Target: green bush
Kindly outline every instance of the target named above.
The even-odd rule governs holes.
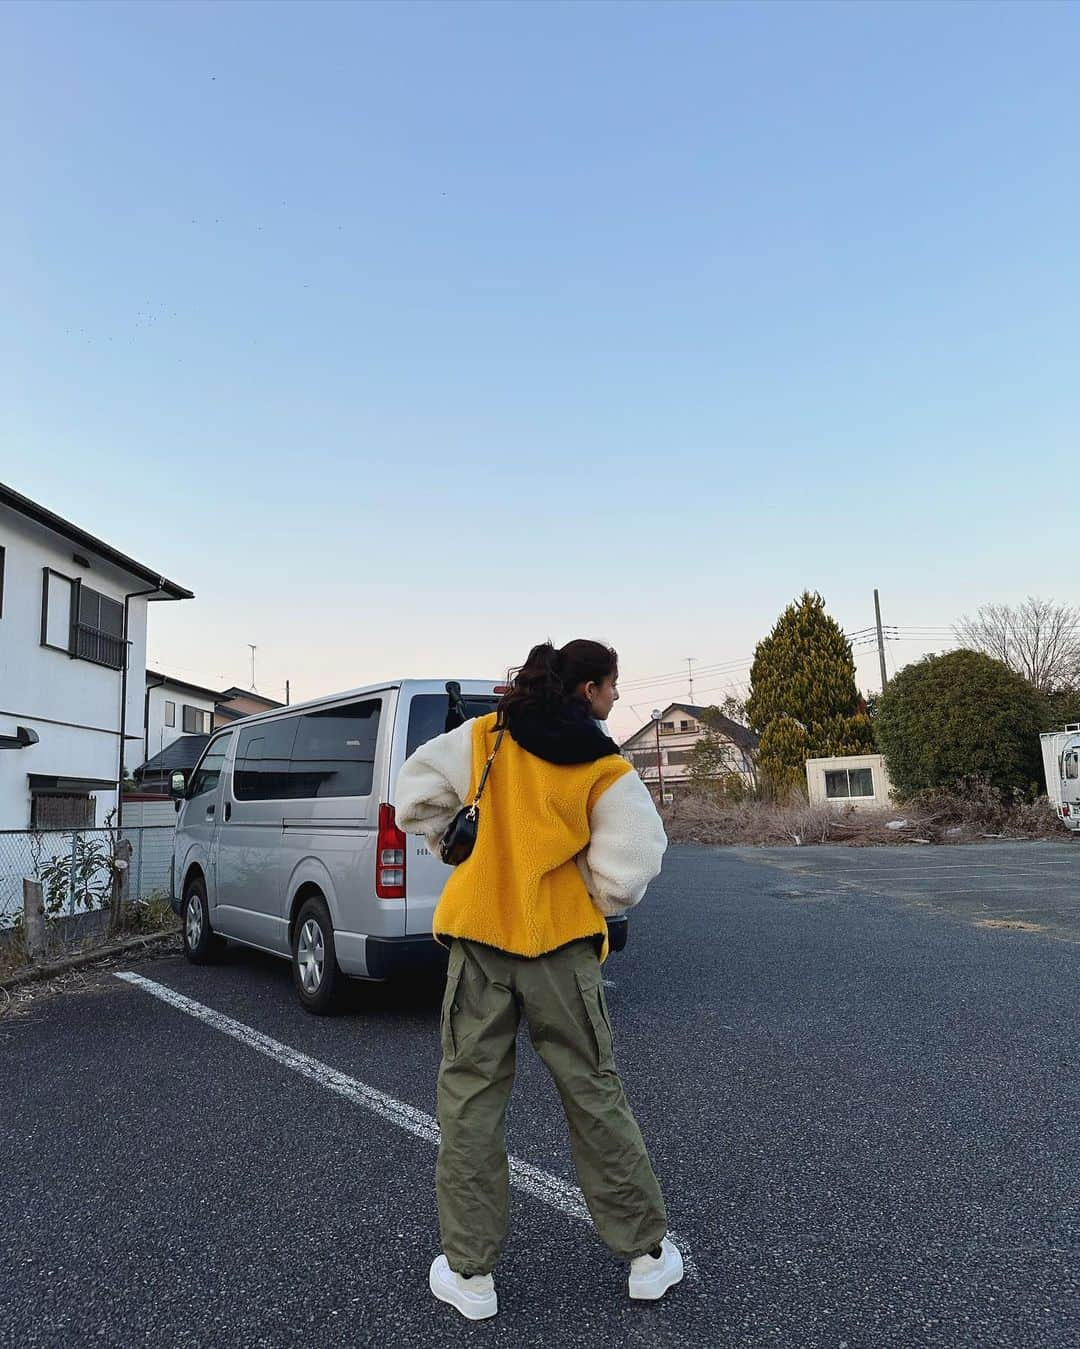
[[[897,674],[881,698],[873,728],[898,797],[904,799],[927,789],[957,787],[975,777],[1003,791],[1027,791],[1041,780],[1040,736],[1046,715],[1044,700],[1032,685],[1001,663],[979,652],[960,650],[912,663]]]

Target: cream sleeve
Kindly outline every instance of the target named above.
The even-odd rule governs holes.
[[[608,917],[639,903],[649,884],[660,872],[667,841],[663,825],[649,792],[636,771],[623,774],[596,802],[590,815],[591,842],[578,859],[579,869],[598,908]]]
[[[406,833],[423,834],[431,851],[438,857],[440,839],[456,814],[467,801],[471,782],[474,721],[469,720],[453,730],[438,736],[418,748],[403,764],[398,775],[394,799],[397,824]]]

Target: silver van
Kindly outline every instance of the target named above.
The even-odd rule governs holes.
[[[291,960],[300,1003],[313,1014],[329,1011],[344,976],[380,981],[401,974],[445,967],[446,951],[431,937],[432,917],[449,870],[429,852],[422,836],[407,836],[397,828],[394,803],[397,774],[404,760],[421,744],[466,719],[492,712],[505,688],[494,681],[401,680],[359,689],[243,719],[213,735],[191,775],[173,774],[172,788],[178,810],[173,859],[172,908],[181,918],[185,955],[194,963],[210,962],[229,939]],[[625,917],[608,919],[611,949],[624,947],[628,922]]]

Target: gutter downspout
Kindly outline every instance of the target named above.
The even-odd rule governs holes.
[[[163,677],[156,683],[147,685],[145,694],[144,707],[144,764],[149,758],[149,728],[150,692],[155,688],[163,687],[167,682],[167,678]]]
[[[116,790],[117,799],[115,828],[118,834],[123,822],[123,783],[127,709],[126,705],[127,693],[129,625],[129,603],[132,598],[143,597],[161,592],[165,589],[165,578],[159,576],[157,585],[151,588],[128,593],[124,598],[123,637],[123,662],[121,674],[121,700],[117,781]]]

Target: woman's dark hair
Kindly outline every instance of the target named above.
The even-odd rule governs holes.
[[[596,641],[576,639],[557,649],[549,641],[533,647],[525,663],[514,675],[509,689],[499,704],[498,726],[502,727],[513,712],[527,708],[559,710],[580,701],[575,692],[579,684],[590,682],[602,683],[609,676],[617,672],[619,658],[613,649]]]

